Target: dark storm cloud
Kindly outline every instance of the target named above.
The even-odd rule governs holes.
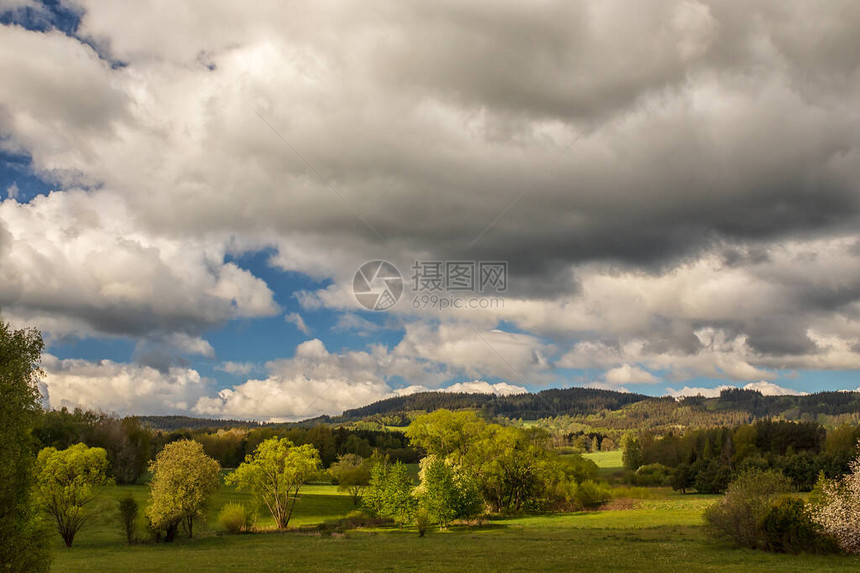
[[[264,2],[253,13],[226,1],[167,17],[140,2],[118,11],[103,5],[84,7],[79,34],[129,66],[112,69],[74,38],[3,29],[6,55],[25,47],[48,65],[49,74],[12,56],[0,59],[0,71],[17,81],[0,83],[0,127],[43,173],[81,173],[129,209],[119,228],[96,232],[75,254],[54,247],[67,239],[53,237],[38,254],[55,263],[69,259],[69,277],[89,269],[105,234],[124,235],[133,228],[144,246],[85,282],[74,301],[52,286],[21,308],[74,318],[106,333],[198,333],[233,316],[231,301],[256,287],[261,293],[242,299],[248,316],[266,316],[276,310],[264,285],[231,270],[221,286],[206,280],[209,264],[221,265],[224,253],[274,248],[273,265],[341,283],[365,260],[505,260],[510,264],[510,295],[524,303],[515,318],[536,333],[610,340],[622,349],[624,337],[643,339],[649,355],[695,356],[710,349],[696,333],[714,327],[726,333],[725,348],[744,337],[752,352],[767,356],[817,354],[816,327],[841,338],[859,335],[846,321],[860,295],[849,249],[830,239],[856,233],[860,210],[860,13],[853,2],[662,2],[474,2],[315,3],[297,11]],[[152,303],[175,298],[173,284],[195,284],[173,306]],[[56,197],[35,207],[30,228],[38,229],[43,210],[62,201]],[[200,276],[191,281],[177,252],[188,253]],[[564,298],[574,302],[561,313],[536,307]],[[22,274],[30,269],[24,246],[11,260]],[[150,269],[134,282],[120,277],[126,268]],[[152,262],[151,238],[158,237],[162,263]],[[70,217],[61,204],[49,221],[61,224]],[[133,287],[158,283],[165,287],[150,294]],[[106,294],[135,305],[105,305]],[[739,368],[736,376],[757,375],[756,369]],[[217,291],[211,303],[197,293]],[[828,249],[818,261],[808,251]],[[10,221],[24,212],[9,206]],[[12,280],[0,292],[16,292]]]
[[[311,137],[308,157],[391,240],[453,259],[467,252],[477,258],[509,260],[517,272],[542,277],[562,291],[570,285],[551,279],[559,264],[601,259],[660,268],[724,240],[760,242],[825,231],[855,223],[858,211],[857,169],[851,164],[858,151],[857,115],[849,97],[858,93],[858,44],[850,23],[856,20],[848,4],[835,5],[824,15],[783,4],[662,2],[646,8],[614,3],[572,3],[541,10],[514,4],[490,12],[462,4],[404,5],[375,15],[382,20],[365,22],[371,40],[346,39],[366,60],[342,62],[344,76],[363,83],[380,102],[391,102],[391,124],[370,123],[356,117],[348,126],[329,124],[338,141],[325,140],[325,153]],[[274,226],[309,229],[330,223],[336,229],[367,234],[339,204],[319,212],[312,201],[300,216],[281,218]],[[416,113],[422,102],[440,106],[450,116],[428,125]],[[464,248],[522,193],[529,189],[471,250]],[[582,133],[586,134],[543,173],[561,150]],[[364,104],[384,117],[380,104]],[[801,27],[807,17],[822,25]],[[555,126],[551,137],[543,121]]]

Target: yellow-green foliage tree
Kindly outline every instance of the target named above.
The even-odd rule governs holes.
[[[468,411],[453,412],[445,409],[440,409],[430,413],[419,416],[412,422],[406,430],[406,434],[412,443],[420,446],[426,450],[428,454],[450,459],[457,465],[462,464],[480,439],[487,434],[488,424],[479,418],[474,412]]]
[[[288,439],[275,437],[261,442],[252,454],[247,456],[244,462],[225,479],[228,484],[236,484],[238,488],[250,491],[259,503],[266,506],[274,519],[278,529],[284,529],[288,526],[301,486],[315,474],[321,463],[318,451],[310,444],[296,446]]]
[[[150,465],[153,476],[149,484],[150,490],[150,504],[146,513],[154,530],[165,532],[165,541],[173,541],[180,525],[185,524],[189,537],[193,537],[193,521],[204,516],[211,496],[220,486],[220,466],[218,462],[206,455],[201,444],[192,440],[181,440],[167,444]]]
[[[36,485],[37,499],[40,505],[52,518],[67,547],[71,547],[76,534],[96,514],[88,507],[96,497],[101,487],[111,482],[107,475],[108,463],[107,452],[101,448],[90,448],[83,444],[77,444],[64,450],[49,447],[40,451],[36,463]]]
[[[485,501],[494,511],[513,510],[517,511],[540,503],[558,470],[558,459],[547,450],[547,433],[538,429],[527,430],[490,424],[484,437],[476,443],[467,457],[466,470],[475,476]]]
[[[567,474],[568,470],[548,448],[549,436],[545,430],[507,427],[482,421],[473,411],[455,412],[442,409],[417,417],[405,431],[413,444],[422,447],[429,456],[435,456],[449,463],[455,475],[468,476],[477,486],[487,506],[494,511],[519,510],[544,504],[558,490],[559,474]],[[576,472],[571,471],[570,479],[574,479]]]
[[[50,564],[45,538],[31,494],[32,471],[35,458],[31,433],[41,414],[40,395],[38,388],[39,362],[43,343],[40,333],[35,330],[12,330],[7,323],[0,322],[0,568],[10,571],[48,571]]]

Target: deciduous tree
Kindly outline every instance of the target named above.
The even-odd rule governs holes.
[[[439,523],[442,530],[454,519],[465,519],[473,517],[479,513],[482,505],[480,495],[474,482],[456,468],[449,462],[436,456],[427,456],[421,462],[421,469],[419,475],[420,483],[415,492],[420,508],[426,512],[431,521]]]
[[[319,455],[315,447],[309,444],[296,446],[288,439],[275,437],[264,441],[258,445],[253,454],[246,456],[245,460],[234,472],[227,476],[227,484],[237,484],[239,489],[249,490],[261,504],[265,505],[274,519],[279,530],[288,526],[301,487],[317,470],[321,463]]]
[[[387,456],[374,455],[371,461],[371,472],[370,483],[364,500],[365,506],[378,515],[389,518],[402,525],[411,521],[417,506],[417,500],[413,494],[414,485],[405,465],[399,462],[391,464]]]
[[[41,413],[38,385],[40,355],[44,345],[40,333],[34,329],[14,330],[0,321],[0,461],[0,552],[0,569],[12,571],[48,571],[50,562],[44,535],[31,495],[32,470],[35,459],[31,433]]]
[[[158,531],[166,531],[165,540],[169,542],[174,540],[180,525],[184,523],[187,529],[189,537],[193,536],[193,524],[195,519],[202,518],[205,514],[211,494],[217,490],[220,484],[220,464],[206,455],[201,444],[192,440],[180,440],[166,445],[150,465],[153,476],[149,484],[150,490],[150,504],[146,512],[152,527]]]
[[[518,510],[537,501],[544,493],[557,472],[546,446],[546,433],[540,430],[524,430],[519,428],[491,425],[485,436],[471,449],[463,468],[473,474],[479,484],[482,495],[487,504],[496,511],[508,509]]]
[[[83,444],[76,444],[64,450],[58,450],[52,447],[45,448],[39,452],[36,464],[36,484],[37,498],[41,506],[52,518],[67,547],[71,547],[76,534],[95,515],[88,507],[96,497],[101,487],[112,481],[107,477],[108,463],[107,452],[101,448],[90,448]]]
[[[422,446],[428,454],[452,459],[456,463],[460,465],[469,454],[470,450],[486,432],[488,424],[479,418],[474,412],[468,411],[453,412],[443,409],[417,417],[406,430],[406,434],[414,445]]]
[[[369,483],[370,477],[370,466],[369,462],[360,456],[355,454],[344,454],[338,458],[338,461],[332,464],[329,470],[333,477],[337,480],[339,489],[348,492],[352,498],[354,505],[357,505],[361,497],[362,492]]]

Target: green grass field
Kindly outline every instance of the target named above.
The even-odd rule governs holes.
[[[246,496],[226,487],[214,499],[207,523],[197,526],[195,539],[182,538],[173,544],[126,545],[117,521],[105,519],[80,532],[73,548],[66,550],[57,534],[53,541],[56,572],[106,572],[327,571],[451,571],[470,569],[485,571],[640,571],[645,568],[657,568],[661,571],[854,571],[860,568],[860,559],[842,556],[790,556],[735,549],[707,538],[702,527],[702,510],[716,499],[712,496],[682,495],[656,489],[655,499],[636,500],[631,508],[593,512],[536,515],[494,519],[480,527],[457,527],[445,532],[433,531],[421,539],[413,528],[352,529],[343,535],[324,536],[305,527],[347,514],[353,507],[351,500],[330,485],[306,486],[291,524],[296,530],[280,534],[273,531],[242,535],[225,535],[217,526],[217,510],[227,501],[248,501]],[[143,504],[147,495],[145,486],[108,488],[103,505],[112,513],[115,500],[130,492]],[[261,518],[258,523],[261,528],[272,527],[272,520]]]
[[[624,472],[622,457],[623,453],[622,450],[614,450],[614,451],[587,453],[582,455],[586,458],[590,459],[596,463],[599,467],[598,476],[602,479],[609,481],[613,481],[620,477]]]
[[[623,469],[623,450],[614,450],[612,451],[605,451],[583,454],[584,457],[593,461],[602,469],[609,469],[618,470]]]

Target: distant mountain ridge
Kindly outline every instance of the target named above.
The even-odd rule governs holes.
[[[171,415],[162,416],[156,415],[147,415],[143,416],[136,416],[142,424],[156,430],[171,432],[181,430],[221,429],[241,427],[252,428],[270,426],[285,426],[306,427],[321,424],[325,424],[331,422],[331,417],[325,415],[296,422],[261,422],[250,420],[220,419],[202,418],[189,416]]]
[[[724,389],[719,397],[709,398],[698,396],[676,400],[671,397],[658,397],[608,390],[576,387],[513,395],[506,395],[436,392],[424,392],[388,398],[357,408],[346,410],[339,416],[321,416],[297,422],[275,423],[235,420],[220,420],[182,416],[139,416],[140,421],[152,428],[167,431],[186,429],[274,426],[311,426],[317,424],[339,424],[366,421],[382,422],[388,425],[406,425],[415,413],[428,412],[440,409],[459,410],[467,409],[480,411],[484,416],[529,420],[568,416],[592,423],[596,417],[601,419],[600,426],[634,427],[661,419],[666,423],[688,425],[734,424],[769,417],[780,417],[792,420],[817,420],[822,416],[860,422],[860,392],[833,391],[804,395],[782,396],[766,396],[755,390],[737,389]]]
[[[565,389],[550,389],[539,392],[509,395],[435,392],[424,392],[389,398],[358,408],[347,410],[339,417],[345,420],[356,420],[375,415],[381,415],[415,411],[431,411],[443,408],[452,410],[467,409],[479,409],[488,415],[534,419],[559,415],[589,414],[605,410],[617,410],[625,405],[654,398],[645,395],[607,390],[576,387]]]

